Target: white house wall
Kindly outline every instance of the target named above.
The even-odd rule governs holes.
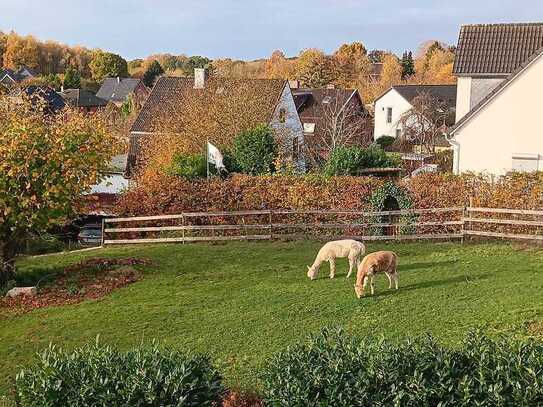
[[[457,77],[457,88],[456,111],[456,123],[467,114],[471,109],[471,87],[472,77]]]
[[[494,174],[503,174],[513,169],[513,155],[535,155],[539,156],[538,168],[543,169],[543,138],[541,122],[541,95],[543,91],[543,58],[540,56],[523,72],[503,89],[465,124],[455,132],[454,139],[458,145],[455,149],[455,172],[486,172]]]
[[[408,101],[395,90],[391,89],[376,102],[374,116],[374,138],[375,140],[382,136],[387,136],[396,137],[396,130],[399,126],[399,122],[403,114],[410,110],[412,106]],[[392,107],[392,122],[387,124],[387,108]]]
[[[276,137],[282,144],[283,151],[290,154],[292,150],[294,138],[298,138],[300,149],[299,159],[295,164],[299,170],[304,171],[306,167],[305,154],[304,156],[305,147],[305,143],[303,131],[303,127],[298,114],[292,93],[289,86],[285,85],[282,94],[270,121],[270,126],[274,131]],[[280,113],[283,108],[286,114],[284,124],[280,120]]]

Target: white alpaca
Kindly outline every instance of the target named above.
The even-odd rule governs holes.
[[[364,244],[354,240],[340,240],[326,243],[319,251],[315,260],[312,266],[308,266],[307,276],[312,280],[316,279],[320,268],[321,264],[327,260],[330,264],[330,278],[335,278],[335,258],[348,258],[349,262],[349,271],[347,275],[347,279],[351,276],[353,269],[359,265],[361,256],[365,253],[365,248]]]

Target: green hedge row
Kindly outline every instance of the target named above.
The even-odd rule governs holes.
[[[444,347],[430,337],[409,340],[399,343],[373,338],[360,339],[349,335],[340,329],[324,329],[319,333],[275,355],[262,370],[259,386],[265,405],[272,406],[543,406],[543,341],[516,341],[506,338],[492,339],[478,332],[470,333],[461,345],[455,348]],[[40,355],[36,363],[20,372],[16,379],[16,390],[20,406],[218,406],[225,393],[221,377],[207,357],[169,351],[158,347],[140,348],[124,353],[106,346],[94,345],[66,353],[52,346]]]
[[[399,344],[373,339],[360,339],[347,335],[341,330],[329,330],[325,329],[304,343],[293,346],[274,357],[262,377],[263,391],[266,404],[272,406],[489,406],[543,406],[543,342],[516,342],[509,339],[493,340],[479,333],[470,333],[459,347],[454,349],[444,347],[430,337],[406,341]]]
[[[207,357],[170,351],[155,346],[148,348],[139,348],[126,352],[121,352],[108,346],[98,345],[86,346],[68,353],[51,346],[41,354],[35,364],[21,371],[16,378],[16,396],[19,405],[48,407],[67,406],[77,407],[92,406],[211,406],[220,401],[224,392],[221,377]]]

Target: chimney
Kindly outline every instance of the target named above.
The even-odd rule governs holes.
[[[333,84],[329,84],[325,87],[328,89],[335,89],[335,85]]]
[[[300,84],[299,80],[289,80],[289,85],[291,89],[298,89],[300,88]]]
[[[203,68],[195,68],[194,71],[194,89],[204,89],[206,84],[208,74],[207,69]]]

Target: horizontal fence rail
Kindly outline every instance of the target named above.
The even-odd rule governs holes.
[[[538,241],[543,241],[543,211],[533,210],[494,208],[466,207],[466,216],[461,220],[465,223],[464,230],[464,234],[468,236],[504,239],[511,240]]]
[[[326,239],[337,238],[351,238],[370,241],[397,240],[452,239],[461,239],[465,211],[463,207],[378,211],[334,210],[261,210],[221,212],[190,212],[168,215],[124,217],[105,219],[103,223],[103,244],[109,245],[118,244],[181,243],[206,241],[295,239],[313,237]]]
[[[477,237],[543,241],[543,211],[496,208],[463,207],[376,211],[332,210],[258,210],[222,212],[188,212],[179,214],[112,218],[103,220],[103,245],[122,244],[176,243],[248,240],[298,239],[311,237],[324,239],[351,238],[364,241],[413,240],[450,240]]]

